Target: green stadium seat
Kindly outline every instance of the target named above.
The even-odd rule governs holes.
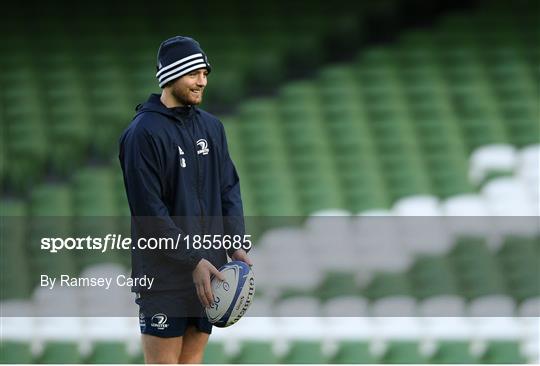
[[[115,204],[114,189],[114,177],[112,167],[103,166],[101,167],[87,167],[76,172],[73,178],[74,202],[74,210],[76,215],[81,216],[114,216],[117,212],[117,205]]]
[[[220,364],[231,363],[231,359],[225,350],[224,344],[219,342],[214,342],[210,341],[207,345],[205,349],[203,360],[203,364]]]
[[[126,348],[126,346],[123,342],[113,341],[98,341],[93,344],[93,348],[91,353],[86,361],[87,363],[100,364],[116,364],[129,363],[131,360]]]
[[[326,88],[332,89],[332,85],[333,86],[341,90],[345,90],[350,93],[354,93],[356,89],[356,72],[352,66],[347,64],[337,64],[326,67],[319,72],[318,79],[321,84],[322,94],[327,92]],[[327,102],[331,103],[332,99]]]
[[[51,105],[49,118],[51,119],[49,134],[49,157],[52,162],[54,171],[64,174],[71,172],[75,167],[79,165],[89,144],[88,137],[89,115],[83,100],[77,100],[75,96],[77,92],[73,90],[66,90],[61,98],[63,103]],[[66,99],[71,101],[68,103],[65,102]],[[68,155],[71,159],[65,159]]]
[[[527,362],[521,353],[519,343],[515,341],[492,341],[488,343],[488,347],[486,351],[482,357],[481,361],[485,363],[496,364],[524,364]]]
[[[3,340],[0,343],[0,364],[30,364],[34,362],[34,357],[31,351],[30,343],[17,341]]]
[[[46,136],[42,119],[43,112],[37,108],[33,110],[30,105],[27,109],[22,109],[16,112],[10,113],[6,113],[6,118],[9,122],[5,130],[6,148],[7,156],[16,157],[16,164],[8,160],[7,172],[8,182],[9,186],[19,190],[29,188],[31,184],[41,176],[44,166],[47,149]]]
[[[430,363],[445,364],[473,364],[479,361],[472,355],[471,350],[471,344],[467,341],[439,341],[438,343],[436,352],[433,354],[429,360]]]
[[[292,341],[290,344],[290,348],[288,352],[283,359],[284,363],[294,364],[301,363],[318,364],[327,363],[328,359],[323,353],[320,342],[316,341],[302,340]]]
[[[231,65],[228,69],[224,69],[217,73],[210,74],[208,80],[208,88],[205,92],[205,102],[212,105],[226,105],[231,104],[243,97],[246,93],[247,86],[246,77],[238,70]],[[229,86],[234,85],[234,88]]]
[[[102,237],[109,233],[117,233],[119,228],[118,214],[120,213],[116,191],[119,183],[118,170],[113,172],[113,166],[105,166],[93,167],[89,166],[84,169],[77,171],[72,180],[74,209],[76,220],[74,220],[74,230],[81,236],[98,236]],[[116,251],[108,251],[105,257],[102,253],[94,251],[86,251],[83,256],[78,257],[80,268],[106,261],[126,263],[127,259],[124,252]],[[122,228],[122,230],[127,231],[126,222]],[[124,205],[123,213],[128,215]]]
[[[360,293],[355,277],[355,273],[339,272],[327,272],[324,278],[314,294],[316,296],[322,300],[326,300],[340,296],[355,295]]]
[[[21,200],[13,198],[3,198],[0,202],[0,214],[5,217],[23,217],[27,215],[27,207],[26,203]]]
[[[369,344],[367,342],[353,341],[340,341],[338,345],[338,350],[333,358],[332,357],[331,363],[342,364],[373,364],[377,363],[376,357],[372,355],[369,348]]]
[[[388,348],[383,356],[381,361],[384,363],[388,363],[392,364],[397,363],[411,363],[418,364],[427,362],[425,357],[421,355],[419,348],[419,343],[412,341],[392,341],[388,346]]]
[[[2,219],[0,223],[0,230],[2,234],[0,241],[0,267],[1,271],[0,280],[0,300],[29,298],[32,292],[32,279],[30,263],[26,251],[25,245],[27,238],[26,234],[28,229],[26,220],[24,216],[26,208],[22,202],[14,200],[4,200],[0,203],[2,215]]]
[[[272,343],[267,341],[244,341],[241,346],[241,350],[238,356],[234,360],[235,363],[260,364],[264,364],[279,363],[279,359],[275,354],[273,350]]]
[[[39,363],[50,364],[73,364],[82,363],[82,357],[79,351],[78,344],[73,342],[52,341],[46,343],[44,347],[43,351],[39,359]]]
[[[69,237],[72,233],[71,217],[73,213],[72,208],[72,197],[71,192],[68,186],[64,184],[44,184],[40,186],[36,186],[31,193],[30,208],[30,215],[35,219],[31,221],[30,232],[30,244],[27,248],[30,257],[31,265],[35,274],[47,274],[54,276],[62,274],[68,274],[75,275],[76,269],[73,252],[64,250],[56,253],[44,253],[40,246],[41,238],[50,237]],[[38,276],[36,275],[33,281],[37,281]]]
[[[407,278],[401,274],[379,273],[374,276],[374,277],[365,289],[365,294],[369,299],[374,300],[390,296],[405,295],[411,295],[411,289]]]
[[[413,292],[416,298],[422,299],[442,295],[451,295],[458,294],[459,290],[450,265],[448,260],[443,257],[425,257],[417,260],[409,271],[409,276],[412,286]]]
[[[131,358],[130,363],[137,364],[143,364],[145,363],[144,359],[144,355],[143,352],[138,352]]]
[[[327,363],[327,357],[323,353],[320,341],[299,340],[290,342],[290,348],[286,355],[283,357],[282,362],[290,364],[320,364]]]
[[[539,272],[540,264],[537,247],[538,238],[507,237],[503,246],[496,255],[503,271],[503,277],[506,282],[506,286],[513,297],[520,301],[540,295],[540,279]]]
[[[505,292],[504,281],[501,276],[501,272],[493,256],[487,247],[483,239],[467,238],[461,238],[457,243],[449,254],[449,258],[458,278],[458,282],[465,296],[470,299],[486,295],[500,294]]]
[[[39,186],[36,186],[31,193],[30,208],[30,215],[37,217],[42,216],[68,216],[72,215],[72,197],[71,192],[68,186],[64,184],[43,184]]]

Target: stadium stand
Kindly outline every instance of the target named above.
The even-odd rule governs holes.
[[[390,231],[351,248],[355,231],[390,217],[539,216],[540,137],[538,115],[539,58],[538,3],[517,0],[509,11],[506,1],[482,2],[476,10],[449,13],[432,26],[400,32],[396,41],[359,49],[354,59],[329,63],[327,39],[338,39],[320,1],[300,22],[293,10],[288,17],[268,17],[266,22],[229,23],[218,29],[192,19],[182,26],[193,31],[220,69],[211,75],[207,103],[219,110],[233,104],[238,107],[223,119],[240,177],[247,216],[311,216],[295,229],[272,228],[260,234],[254,255],[264,274],[264,253],[270,253],[292,242],[312,240],[317,255],[298,265],[296,282],[277,272],[274,283],[258,282],[259,301],[275,305],[274,324],[263,323],[265,318],[247,317],[230,329],[215,331],[205,355],[205,363],[539,363],[538,335],[540,232],[536,221],[529,225],[510,220],[457,220],[443,230],[433,218],[437,241],[410,228],[415,238]],[[136,16],[98,22],[91,14],[76,24],[44,18],[26,30],[14,19],[3,26],[18,31],[3,33],[0,67],[2,149],[0,171],[3,184],[0,297],[3,313],[13,307],[36,307],[47,296],[35,290],[38,273],[123,273],[130,261],[125,254],[108,255],[106,264],[99,254],[80,256],[67,251],[44,257],[35,240],[50,228],[45,216],[74,217],[58,225],[59,236],[73,231],[98,232],[92,217],[109,216],[107,231],[129,231],[129,225],[116,217],[129,214],[116,158],[110,159],[118,136],[132,115],[133,107],[157,87],[152,72],[156,45],[167,35],[179,32],[174,24],[143,22]],[[0,363],[142,363],[137,336],[137,319],[109,318],[104,319],[70,318],[67,334],[43,318],[4,318],[0,349]],[[360,20],[352,16],[360,11],[338,13],[342,43],[333,46],[342,51],[364,39],[362,22],[373,16],[390,22],[397,17],[395,0],[365,10]],[[350,218],[344,238],[326,237],[317,229],[317,216],[342,217]],[[291,320],[280,318],[297,301],[313,310],[312,318],[298,318],[300,332],[292,330]],[[337,319],[316,316],[352,308],[364,317]],[[329,240],[340,248],[330,262],[320,263]],[[131,299],[116,293],[109,306],[130,306]],[[290,82],[289,75],[307,75],[303,65],[316,74]],[[73,34],[64,34],[63,25],[75,26]],[[499,317],[486,319],[482,315],[496,311]],[[268,4],[266,10],[280,15],[280,10]],[[26,217],[33,225],[13,224]],[[290,335],[284,345],[276,334]],[[28,42],[38,30],[39,42]],[[404,318],[394,318],[396,306]],[[113,324],[115,332],[102,332]],[[495,226],[499,240],[492,240]]]

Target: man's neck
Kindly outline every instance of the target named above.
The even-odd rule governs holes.
[[[168,108],[182,107],[185,106],[181,103],[169,93],[167,93],[164,89],[161,94],[160,99],[161,103],[165,105]]]

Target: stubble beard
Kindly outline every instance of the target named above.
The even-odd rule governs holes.
[[[189,88],[182,90],[177,89],[173,89],[171,94],[175,98],[177,102],[184,106],[193,105],[197,105],[201,103],[202,101],[203,93],[203,89],[201,89],[200,94],[200,98],[196,99],[195,99],[189,94],[191,93]]]

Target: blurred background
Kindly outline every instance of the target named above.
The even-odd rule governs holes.
[[[129,213],[117,156],[119,136],[130,122],[136,105],[160,90],[155,79],[157,46],[165,39],[178,34],[197,38],[213,66],[202,108],[220,117],[227,131],[231,153],[239,172],[246,215],[254,217],[308,217],[297,227],[249,223],[257,238],[254,254],[262,265],[279,245],[293,246],[307,238],[318,238],[321,246],[338,243],[336,232],[354,238],[354,227],[370,216],[429,216],[530,217],[539,215],[540,13],[538,0],[450,1],[390,0],[335,3],[324,1],[288,1],[257,2],[238,1],[160,2],[133,1],[112,5],[101,1],[9,4],[0,17],[0,163],[2,228],[0,295],[2,309],[27,307],[39,315],[38,304],[44,295],[36,289],[40,273],[54,269],[58,274],[123,273],[129,268],[129,255],[85,257],[69,251],[45,260],[34,239],[53,225],[68,234],[76,227],[92,230],[91,217],[110,217],[106,224],[110,232],[126,230]],[[489,238],[493,226],[459,221],[445,232],[445,245],[420,245],[416,237],[396,236],[356,251],[357,261],[344,268],[339,262],[318,272],[317,281],[283,281],[258,287],[258,296],[267,296],[277,317],[298,309],[313,316],[298,323],[253,317],[213,336],[205,361],[232,363],[445,363],[538,363],[538,317],[540,305],[540,242],[538,225],[500,219],[497,238]],[[3,318],[0,357],[2,363],[118,363],[141,362],[136,319],[80,319]],[[357,308],[365,317],[331,321],[320,316],[344,306]],[[402,309],[404,318],[379,318],[386,307]],[[52,224],[42,220],[30,226],[20,224],[51,215],[65,218]],[[441,315],[441,307],[457,319],[429,321],[428,316]],[[480,319],[487,309],[497,308],[504,317]],[[318,226],[317,217],[348,217]]]

